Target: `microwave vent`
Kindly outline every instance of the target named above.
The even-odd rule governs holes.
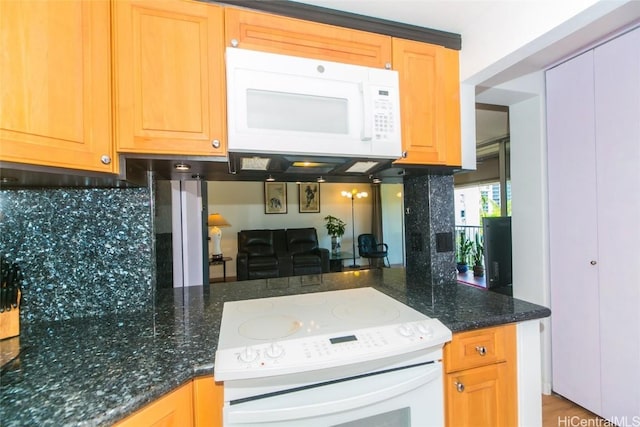
[[[360,161],[356,162],[344,172],[348,173],[365,173],[372,169],[380,164],[380,162],[372,161]]]
[[[269,163],[271,162],[271,158],[255,157],[243,157],[241,160],[241,170],[251,170],[264,171],[268,170]]]

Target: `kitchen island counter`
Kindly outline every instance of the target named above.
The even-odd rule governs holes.
[[[0,377],[0,417],[3,426],[46,425],[110,425],[195,377],[212,374],[223,305],[225,301],[347,289],[370,286],[408,305],[430,317],[438,318],[454,332],[547,317],[551,314],[548,308],[460,284],[431,286],[406,280],[404,269],[392,268],[239,282],[219,283],[176,290],[157,291],[154,307],[136,314],[111,315],[58,322],[23,324],[20,337],[21,351],[19,358],[4,368]]]

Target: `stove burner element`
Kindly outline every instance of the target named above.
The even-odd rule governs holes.
[[[236,310],[241,313],[261,313],[269,311],[273,308],[273,303],[269,301],[262,299],[253,299],[239,302],[236,306]]]
[[[396,308],[369,303],[352,302],[354,303],[336,306],[333,310],[333,314],[340,319],[368,324],[369,322],[376,321],[389,322],[399,317],[400,313]]]
[[[312,306],[324,304],[326,301],[326,297],[321,294],[303,294],[292,296],[291,300],[293,304],[301,306]]]
[[[293,317],[285,315],[268,315],[251,319],[241,324],[238,329],[239,334],[247,338],[259,340],[274,340],[284,338],[293,334],[302,327],[302,323],[297,319]]]

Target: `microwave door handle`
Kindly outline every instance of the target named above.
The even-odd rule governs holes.
[[[360,90],[362,94],[361,98],[362,102],[362,118],[361,141],[368,141],[372,140],[372,119],[373,121],[372,112],[373,108],[371,100],[371,86],[366,83],[360,83]]]

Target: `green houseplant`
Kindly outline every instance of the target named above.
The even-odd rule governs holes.
[[[461,273],[465,273],[468,269],[468,263],[469,257],[473,248],[473,243],[467,236],[465,230],[461,230],[458,235],[457,240],[457,270]]]
[[[475,240],[473,244],[473,248],[472,255],[474,264],[473,267],[474,276],[480,277],[484,275],[484,268],[483,264],[484,256],[484,249],[482,236],[478,232],[475,236]]]
[[[326,228],[328,233],[331,237],[331,252],[334,254],[340,253],[341,249],[341,238],[344,234],[346,229],[346,223],[340,219],[333,216],[329,215],[324,218]]]

